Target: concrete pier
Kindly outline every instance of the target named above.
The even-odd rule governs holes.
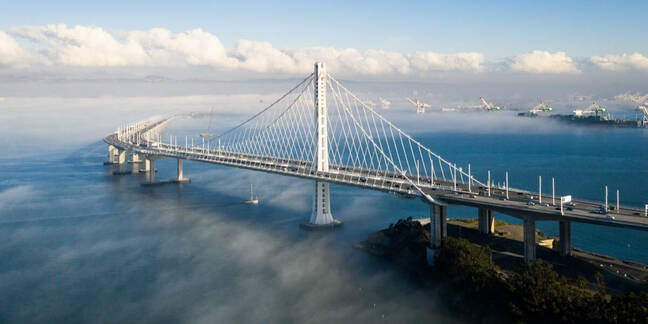
[[[435,252],[437,248],[441,247],[441,242],[447,235],[447,207],[439,205],[431,204],[430,207],[430,245],[427,249],[427,263],[431,265],[434,263]]]
[[[151,170],[151,160],[149,158],[145,158],[147,159],[144,159],[142,169],[141,167],[140,172],[150,172]]]
[[[155,165],[155,161],[154,159],[150,159],[149,165],[149,183],[154,183],[155,181],[155,176],[156,170]]]
[[[117,154],[117,150],[113,145],[109,145],[108,148],[108,163],[115,163],[116,161],[115,155]]]
[[[333,218],[331,211],[331,204],[329,183],[321,181],[316,181],[313,197],[312,213],[308,222],[301,223],[300,226],[302,229],[309,230],[332,229],[342,226],[344,222]]]
[[[559,242],[560,254],[563,256],[569,256],[572,254],[571,237],[571,222],[567,221],[560,221],[559,232],[560,230],[560,238]]]
[[[117,162],[118,164],[122,164],[126,163],[126,155],[127,151],[125,150],[118,150],[118,157]]]
[[[524,259],[526,263],[530,263],[532,261],[536,258],[536,233],[535,220],[526,218],[523,222],[524,242]]]
[[[142,163],[143,161],[138,153],[133,153],[135,152],[131,153],[131,161],[130,159],[129,163]]]
[[[314,66],[314,107],[315,129],[314,138],[317,144],[315,154],[315,167],[318,172],[329,172],[329,158],[327,120],[327,104],[326,100],[327,82],[327,75],[325,63],[317,62]],[[331,200],[329,183],[324,181],[315,181],[315,187],[313,195],[312,213],[308,222],[301,223],[300,227],[307,230],[328,229],[338,227],[342,225],[342,221],[334,219],[331,213]]]
[[[115,146],[111,145],[109,145],[108,148],[108,160],[103,164],[106,165],[117,164],[118,162],[118,157],[119,151]]]
[[[142,172],[146,171],[148,175],[148,180],[146,183],[142,183],[141,186],[147,186],[145,187],[153,186],[157,186],[167,184],[175,184],[180,183],[191,182],[191,178],[184,177],[183,170],[183,159],[177,159],[177,178],[173,178],[169,180],[163,181],[156,181],[155,177],[156,171],[155,161],[155,157],[151,156],[147,156],[145,160],[142,161],[143,168]]]
[[[492,209],[482,208],[478,208],[478,228],[480,233],[489,235],[494,234],[494,213]]]
[[[181,159],[177,159],[177,178],[173,181],[176,182],[189,182],[191,181],[190,178],[185,178],[183,175],[183,160]]]
[[[148,173],[152,171],[157,171],[155,168],[154,161],[155,157],[154,156],[142,155],[144,156],[140,156],[140,158],[143,158],[139,167],[138,170],[141,173]]]
[[[177,159],[177,180],[182,180],[183,178],[183,160],[181,159]]]

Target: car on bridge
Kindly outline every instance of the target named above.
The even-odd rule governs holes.
[[[601,205],[599,209],[599,210],[594,211],[595,213],[604,214],[604,215],[608,213],[608,209],[606,205]]]

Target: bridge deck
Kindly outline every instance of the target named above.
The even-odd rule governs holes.
[[[575,205],[568,208],[564,205],[564,214],[561,214],[559,206],[543,206],[537,203],[537,193],[514,189],[509,189],[509,199],[506,199],[505,190],[500,188],[491,188],[491,196],[487,195],[485,186],[472,185],[469,193],[468,183],[456,183],[456,191],[454,181],[445,179],[434,179],[433,183],[427,178],[409,174],[403,175],[392,172],[378,171],[347,166],[331,165],[329,172],[313,171],[312,162],[229,152],[221,150],[206,150],[201,147],[188,148],[156,142],[147,142],[136,144],[119,140],[117,134],[112,134],[105,137],[105,142],[121,149],[158,158],[168,158],[189,160],[224,165],[346,185],[396,194],[403,198],[420,198],[429,200],[423,193],[433,197],[436,202],[451,204],[488,208],[519,218],[532,218],[538,220],[561,220],[644,230],[648,230],[648,217],[643,216],[644,211],[636,208],[623,207],[618,211],[612,211],[606,215],[597,213],[601,203],[575,200]],[[170,119],[166,119],[152,124],[141,130],[142,134],[164,125]],[[551,202],[551,196],[543,195],[543,202]],[[532,206],[526,203],[532,200],[537,204]],[[530,199],[527,195],[532,195],[535,199]]]

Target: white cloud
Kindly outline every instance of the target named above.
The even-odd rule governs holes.
[[[18,68],[27,66],[32,63],[38,62],[40,59],[39,57],[30,53],[22,47],[20,45],[17,41],[5,32],[0,31],[0,65],[4,65],[12,67],[18,67]],[[44,60],[40,62],[45,63]]]
[[[112,66],[141,65],[146,64],[148,56],[144,49],[136,42],[130,39],[120,42],[109,33],[100,27],[84,26],[77,26],[70,28],[62,24],[57,25],[35,26],[29,26],[11,29],[13,33],[48,46],[48,55],[56,62],[61,65],[86,67],[97,66],[101,67]]]
[[[361,51],[351,48],[342,49],[317,47],[284,50],[273,47],[271,43],[248,40],[239,40],[233,49],[226,49],[217,36],[198,28],[184,33],[173,33],[166,29],[156,28],[144,31],[110,32],[100,27],[78,25],[73,27],[59,24],[55,25],[15,27],[10,30],[13,34],[30,40],[45,48],[44,52],[51,61],[63,66],[94,67],[146,66],[153,67],[186,66],[207,66],[223,70],[234,70],[239,69],[262,73],[266,72],[285,73],[306,73],[312,70],[312,64],[319,60],[327,61],[330,70],[339,74],[381,75],[390,74],[408,74],[412,72],[445,71],[459,71],[478,72],[483,70],[484,54],[475,53],[440,54],[431,52],[417,52],[411,55],[380,50]]]
[[[0,31],[0,65],[14,68],[42,64],[66,67],[142,67],[157,68],[199,66],[209,67],[221,71],[249,71],[259,73],[273,73],[302,74],[311,72],[314,61],[325,61],[333,73],[343,76],[372,75],[417,75],[435,72],[462,72],[475,73],[500,70],[492,63],[486,62],[484,54],[477,52],[465,52],[444,54],[428,51],[419,51],[408,53],[371,49],[362,51],[354,48],[315,47],[284,49],[274,47],[271,43],[252,40],[239,40],[233,48],[226,48],[217,36],[201,29],[196,29],[177,33],[161,28],[127,31],[112,31],[95,26],[55,24],[51,25],[25,26],[11,28],[10,34],[32,41],[35,45],[27,49],[7,33]],[[534,51],[513,56],[504,70],[541,74],[581,73],[575,61],[564,52]],[[648,71],[648,58],[640,53],[618,55],[594,56],[589,60],[602,69],[611,71],[642,70]]]
[[[335,71],[339,74],[358,74],[369,75],[392,74],[407,74],[411,72],[411,64],[407,56],[397,52],[391,52],[380,50],[368,50],[364,52],[351,48],[342,49],[317,47],[294,50],[289,53],[295,60],[300,69],[305,71],[312,70],[312,64],[316,61],[323,61],[327,63],[331,71]]]
[[[480,53],[459,53],[452,55],[447,55],[430,52],[415,52],[411,57],[412,65],[417,69],[424,71],[435,70],[448,71],[452,70],[469,71],[480,71],[484,70],[483,64],[484,60],[484,55]]]
[[[238,58],[240,66],[245,69],[257,72],[282,72],[286,73],[301,72],[305,71],[300,70],[294,58],[278,49],[274,48],[269,42],[260,42],[248,40],[240,40],[232,52],[233,56]]]
[[[137,44],[145,50],[149,57],[148,65],[158,66],[177,65],[205,65],[220,68],[235,68],[238,63],[236,59],[229,57],[225,48],[216,36],[201,29],[196,29],[183,33],[172,33],[166,29],[157,28],[146,31],[133,31],[127,33],[127,39]]]
[[[643,55],[639,53],[635,53],[631,54],[613,55],[599,56],[595,56],[591,58],[591,62],[595,64],[602,69],[610,71],[626,71],[634,69],[639,70],[648,71],[648,58]]]
[[[207,65],[217,67],[232,67],[237,63],[235,59],[229,58],[223,45],[217,37],[200,29],[196,29],[183,33],[172,33],[166,29],[156,28],[145,31],[132,31],[124,33],[111,33],[100,27],[82,26],[68,27],[60,23],[59,25],[29,26],[13,28],[11,33],[29,39],[47,47],[47,53],[56,63],[67,66],[96,67],[138,66],[170,66],[193,65]]]
[[[619,94],[613,97],[616,100],[631,103],[637,104],[640,105],[645,103],[648,104],[648,94],[642,95],[638,93],[634,94],[630,93],[622,93],[624,94]]]
[[[580,71],[575,65],[572,59],[563,52],[558,52],[552,53],[545,51],[536,50],[529,53],[521,54],[514,57],[510,68],[514,71],[533,73],[559,74],[564,73],[579,73]]]

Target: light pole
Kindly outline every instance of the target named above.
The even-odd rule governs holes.
[[[608,210],[608,188],[609,187],[605,186],[605,210],[606,214]]]
[[[506,199],[509,199],[509,186],[508,171],[506,171],[506,187],[505,185],[506,193]]]
[[[491,194],[491,174],[489,169],[488,171],[488,178],[487,185],[488,195],[490,198]]]
[[[552,205],[555,206],[555,182],[553,176],[552,179]]]
[[[542,178],[543,177],[539,176],[539,194],[538,198],[539,200],[539,204],[543,203],[542,202]]]

